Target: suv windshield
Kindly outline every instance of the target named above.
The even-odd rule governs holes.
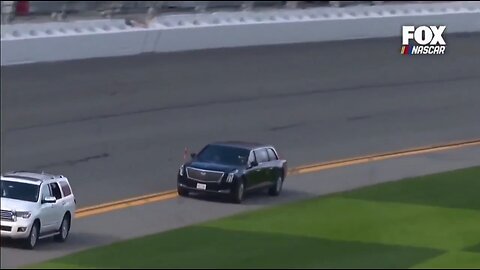
[[[223,146],[215,145],[208,145],[197,155],[196,160],[202,162],[208,162],[228,165],[243,166],[247,164],[249,154],[249,150],[239,148]]]
[[[18,182],[9,181],[1,180],[1,197],[6,198],[27,201],[34,202],[38,202],[39,189],[39,185],[30,184]]]

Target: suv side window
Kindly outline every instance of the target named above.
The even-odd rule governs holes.
[[[42,184],[41,191],[41,197],[40,195],[41,200],[46,199],[44,198],[48,197],[52,196],[49,186],[50,185],[45,184],[43,186]]]
[[[278,160],[278,158],[273,150],[274,149],[268,148],[267,150],[269,158],[270,161],[277,160]]]
[[[62,196],[59,185],[55,182],[51,183],[50,186],[52,191],[52,195],[58,200],[62,198]]]
[[[71,190],[67,182],[65,181],[61,181],[60,184],[64,197],[66,197],[72,194]]]
[[[266,150],[267,149],[258,149],[260,150],[256,150],[255,153],[257,160],[257,161],[259,164],[263,162],[268,162],[268,154]]]

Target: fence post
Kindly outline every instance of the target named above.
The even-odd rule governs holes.
[[[285,6],[285,8],[289,9],[287,8],[296,9],[298,7],[299,1],[286,1]]]
[[[3,24],[7,24],[11,22],[14,18],[15,14],[15,1],[1,1],[1,23]]]
[[[254,3],[254,1],[244,1],[241,6],[241,9],[245,11],[249,11],[253,9]]]
[[[16,15],[23,16],[25,16],[29,14],[29,1],[17,1],[16,8]]]

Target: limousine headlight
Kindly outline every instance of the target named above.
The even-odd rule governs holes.
[[[237,170],[234,171],[228,174],[228,176],[226,180],[227,183],[231,183],[233,181],[234,177],[234,175],[239,171]]]

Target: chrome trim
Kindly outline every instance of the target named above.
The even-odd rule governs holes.
[[[3,210],[1,210],[0,214],[0,218],[1,220],[12,221],[12,222],[15,221],[15,215],[13,211]]]
[[[277,158],[277,161],[281,160],[277,151],[275,147],[271,146],[261,146],[263,147],[258,147],[250,150],[250,154],[248,155],[251,155],[254,151],[261,150],[265,150],[269,149],[273,150],[273,151],[275,154]],[[264,162],[259,163],[261,162],[257,163],[259,164],[266,163]],[[256,159],[256,154],[255,156],[255,161]],[[270,162],[269,160],[268,162]]]
[[[228,183],[232,183],[236,173],[232,172],[228,174],[226,181]]]
[[[187,178],[197,181],[205,183],[220,183],[223,178],[225,174],[225,172],[219,171],[214,171],[210,170],[202,169],[191,167],[186,167],[185,171],[186,171]],[[194,178],[189,176],[189,169],[196,170],[202,172],[208,172],[217,173],[221,173],[221,175],[217,181],[207,181]]]
[[[180,187],[184,188],[189,190],[202,192],[209,193],[219,193],[226,194],[231,193],[231,189],[212,190],[207,189],[203,190],[204,189],[198,189],[194,187],[190,187],[186,185],[182,184],[179,184]]]

